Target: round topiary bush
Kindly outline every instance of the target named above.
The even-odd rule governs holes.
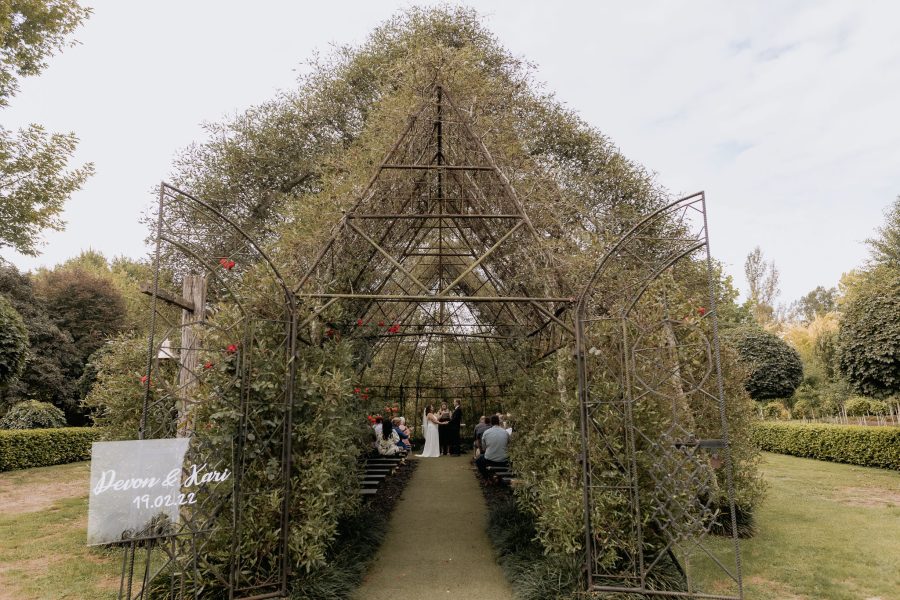
[[[15,403],[0,421],[0,429],[32,429],[66,427],[66,421],[63,411],[49,403],[32,400]]]
[[[864,397],[855,396],[850,398],[845,402],[844,406],[847,416],[852,416],[857,417],[869,415],[877,416],[887,414],[888,410],[888,406],[886,402],[875,399],[866,398]]]
[[[28,336],[23,319],[4,296],[0,294],[0,388],[6,384],[20,373],[24,365],[28,343]]]
[[[737,350],[741,361],[748,369],[750,373],[745,386],[751,397],[756,400],[790,398],[803,379],[803,366],[799,353],[779,337],[758,327],[743,327],[730,330],[723,335],[723,339]]]

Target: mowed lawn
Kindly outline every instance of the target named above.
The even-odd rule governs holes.
[[[754,538],[741,542],[746,599],[754,600],[900,600],[900,473],[896,472],[765,453],[762,468],[769,487],[767,497],[757,513],[758,531]],[[712,545],[722,557],[729,544],[716,539]]]
[[[98,600],[113,599],[117,597],[121,556],[118,552],[101,548],[87,548],[86,541],[89,462],[0,473],[0,600]]]
[[[746,599],[755,600],[900,600],[900,473],[777,455],[765,454],[762,467],[769,485],[768,496],[758,512],[759,531],[753,539],[742,541]],[[114,551],[86,548],[88,462],[0,474],[0,600],[102,600],[116,597],[121,555]],[[717,553],[724,553],[730,545],[724,540],[712,540]]]

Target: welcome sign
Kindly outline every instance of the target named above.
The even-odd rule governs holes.
[[[186,438],[96,442],[92,446],[88,525],[88,545],[106,544],[125,540],[161,536],[174,531],[183,510],[190,510],[211,487],[230,482],[232,472],[228,469],[214,469],[206,462],[185,462],[190,440]]]

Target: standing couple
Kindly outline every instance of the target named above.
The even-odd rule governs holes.
[[[454,411],[450,411],[446,402],[442,402],[440,412],[436,413],[432,405],[427,406],[423,415],[423,429],[425,440],[424,450],[420,457],[437,457],[441,455],[447,455],[460,456],[460,431],[462,412],[459,400],[454,400]]]

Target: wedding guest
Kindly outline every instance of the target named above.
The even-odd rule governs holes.
[[[405,435],[405,439],[402,435],[400,440],[403,441],[407,450],[411,449],[411,430],[407,427],[405,417],[399,417],[400,424],[399,429],[401,433]]]
[[[484,478],[489,478],[490,475],[487,470],[488,466],[503,467],[508,465],[509,458],[507,453],[507,449],[509,440],[509,435],[506,431],[500,424],[500,419],[498,415],[492,415],[490,421],[491,427],[482,434],[482,453],[476,461],[476,465]]]
[[[408,433],[404,433],[401,428],[401,419],[400,417],[392,419],[392,424],[394,432],[397,434],[398,438],[397,446],[402,451],[406,451],[409,447],[409,437]]]
[[[484,432],[490,428],[487,417],[483,415],[479,418],[479,423],[475,427],[474,431],[475,437],[474,445],[475,449],[475,458],[477,459],[481,452],[481,439]]]
[[[399,453],[400,449],[397,444],[400,440],[399,436],[390,425],[382,426],[382,430],[378,436],[376,441],[378,453],[383,456],[391,456]]]

